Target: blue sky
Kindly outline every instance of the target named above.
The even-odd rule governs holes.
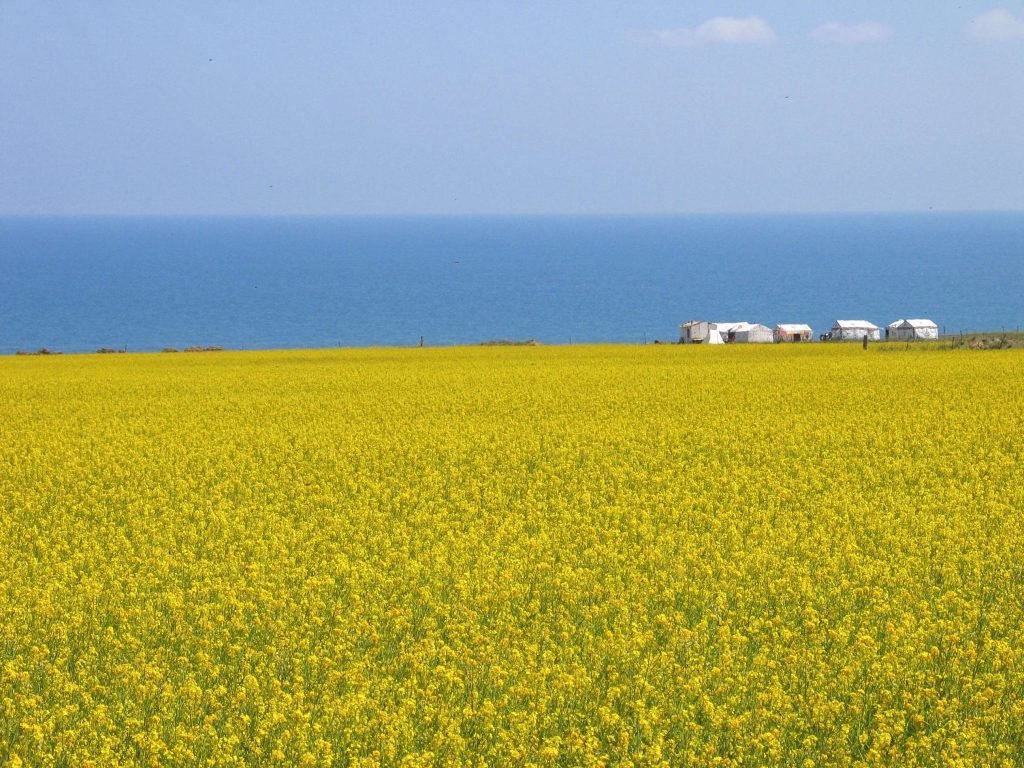
[[[1024,209],[1024,0],[1016,2],[618,2],[488,1],[462,2],[153,2],[0,0],[0,214],[501,214],[952,210]]]

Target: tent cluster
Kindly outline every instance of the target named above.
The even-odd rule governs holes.
[[[774,330],[764,325],[746,322],[715,322],[694,320],[680,324],[680,343],[707,344],[742,343],[765,343],[810,341],[813,336],[812,328],[804,324],[778,324]]]
[[[692,320],[681,324],[679,342],[693,344],[755,343],[803,342],[813,340],[813,331],[807,324],[780,323],[772,329],[764,325],[746,322],[714,322],[698,320]],[[820,335],[821,341],[842,341],[881,340],[882,330],[872,323],[862,320],[836,320],[829,332]],[[889,324],[885,330],[885,339],[908,341],[938,339],[938,327],[934,322],[924,319],[901,319]]]
[[[890,340],[911,341],[939,339],[938,325],[928,319],[899,319],[889,324],[885,330],[885,339]],[[822,335],[822,341],[844,341],[877,340],[881,340],[881,329],[872,323],[862,320],[837,320],[828,333]]]

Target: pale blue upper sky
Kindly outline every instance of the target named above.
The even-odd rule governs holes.
[[[759,2],[540,0],[281,2],[189,2],[0,0],[0,213],[222,214],[591,213],[1024,209],[1024,0],[993,2],[763,0]]]

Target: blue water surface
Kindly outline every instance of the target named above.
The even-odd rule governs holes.
[[[837,318],[867,319],[881,326],[901,317],[931,317],[946,331],[1024,327],[1024,213],[903,215],[386,218],[0,218],[0,354],[45,347],[70,353],[122,346],[134,351],[198,344],[240,349],[396,345],[472,344],[492,339],[536,339],[544,343],[675,341],[679,323],[688,319],[762,322],[805,322],[821,333]]]

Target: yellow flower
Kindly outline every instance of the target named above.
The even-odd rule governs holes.
[[[851,766],[865,763],[1001,765],[1013,759],[1012,724],[1024,721],[1024,627],[1019,600],[1024,523],[1024,355],[1014,350],[981,354],[924,348],[887,352],[830,345],[708,348],[654,347],[488,348],[0,358],[0,594],[0,721],[10,724],[0,755],[10,765],[92,764],[510,766],[528,765]]]

